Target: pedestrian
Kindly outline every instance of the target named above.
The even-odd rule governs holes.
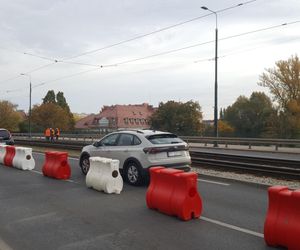
[[[51,134],[50,129],[51,128],[46,128],[45,132],[44,132],[46,140],[49,141],[50,137],[50,132]]]
[[[54,140],[54,136],[55,132],[53,128],[50,128],[50,134],[51,142],[55,141]]]
[[[60,129],[58,128],[56,128],[55,131],[56,140],[58,140],[60,135]]]

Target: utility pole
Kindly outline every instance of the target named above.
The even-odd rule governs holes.
[[[200,7],[205,10],[209,11],[215,15],[215,58],[215,76],[214,95],[214,136],[217,140],[218,136],[218,19],[217,12],[211,10],[205,6]],[[218,147],[218,143],[216,140],[214,143],[214,147]]]

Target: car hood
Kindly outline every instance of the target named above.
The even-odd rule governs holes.
[[[83,147],[81,152],[86,152],[90,153],[91,150],[96,148],[94,147],[96,146],[90,145],[85,146]]]

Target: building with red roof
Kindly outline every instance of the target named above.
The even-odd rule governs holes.
[[[96,129],[102,132],[107,132],[112,131],[118,129],[145,129],[150,128],[149,119],[156,109],[151,105],[147,103],[130,105],[120,105],[104,106],[101,110],[99,114],[92,114],[88,116],[83,118],[76,123],[75,128],[78,129],[94,130]]]

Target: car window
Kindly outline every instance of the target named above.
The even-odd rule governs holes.
[[[136,136],[134,136],[133,143],[133,145],[137,145],[141,144],[141,140]]]
[[[0,137],[4,139],[9,139],[9,132],[6,130],[0,130]]]
[[[121,146],[128,146],[133,144],[133,139],[134,139],[133,135],[129,134],[121,134],[119,139],[118,141],[118,145]]]
[[[152,135],[147,137],[148,140],[153,144],[171,144],[182,143],[183,141],[174,134],[155,134],[157,135]]]
[[[117,140],[119,136],[119,134],[114,134],[110,135],[106,137],[102,140],[101,139],[101,144],[105,146],[115,146],[117,144]]]

